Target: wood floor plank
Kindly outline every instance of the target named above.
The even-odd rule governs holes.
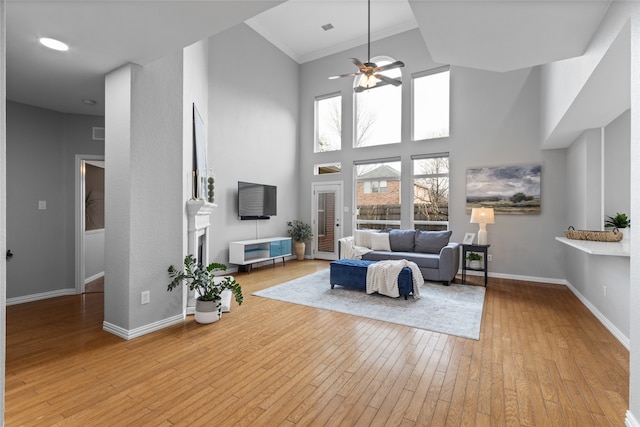
[[[5,425],[116,426],[144,425],[165,426],[270,426],[319,425],[468,426],[622,425],[628,405],[629,353],[565,286],[491,278],[486,290],[480,337],[478,341],[254,296],[253,292],[329,267],[326,261],[304,260],[234,275],[243,287],[246,301],[212,325],[198,325],[190,315],[184,322],[127,342],[102,330],[104,294],[98,293],[54,298],[7,307],[7,343],[5,397]]]

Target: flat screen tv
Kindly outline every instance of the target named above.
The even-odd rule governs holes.
[[[238,214],[241,220],[267,219],[277,214],[277,186],[268,185],[244,182],[238,181]]]

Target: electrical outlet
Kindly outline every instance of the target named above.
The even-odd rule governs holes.
[[[150,291],[143,291],[141,294],[141,304],[149,304],[150,300]]]
[[[605,298],[607,295],[607,287],[605,286],[603,286],[603,294]]]
[[[492,255],[490,254],[487,255],[487,260],[488,262],[492,262],[493,258],[492,260]]]
[[[46,205],[46,201],[38,201],[38,209],[41,210],[45,210],[47,209]]]

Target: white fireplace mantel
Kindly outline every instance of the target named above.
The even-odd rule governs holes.
[[[217,204],[207,202],[202,199],[191,199],[186,202],[188,221],[188,253],[193,255],[201,264],[205,266],[209,264],[209,249],[210,214],[217,208]],[[188,293],[185,299],[186,303],[185,314],[193,314],[195,307],[195,299],[193,291]]]

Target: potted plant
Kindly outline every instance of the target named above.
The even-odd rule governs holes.
[[[623,235],[623,239],[629,239],[630,233],[630,220],[626,214],[617,212],[614,216],[607,216],[604,224],[605,228],[617,228]]]
[[[184,258],[184,270],[178,270],[173,265],[169,266],[168,271],[169,276],[172,280],[168,286],[167,290],[171,291],[183,283],[188,286],[189,290],[195,291],[198,296],[196,300],[195,315],[196,322],[201,323],[211,323],[220,319],[222,306],[221,303],[221,293],[226,290],[231,291],[234,296],[237,303],[241,305],[243,301],[243,296],[240,284],[231,276],[218,277],[214,276],[216,271],[226,270],[226,265],[217,263],[212,263],[205,267],[197,262],[194,256],[190,254]]]
[[[305,251],[305,242],[313,237],[311,226],[301,221],[297,220],[287,222],[288,232],[294,241],[294,245],[298,261],[299,260],[303,260]]]
[[[483,256],[481,254],[473,252],[469,252],[467,255],[468,267],[472,269],[481,269],[482,267]]]

